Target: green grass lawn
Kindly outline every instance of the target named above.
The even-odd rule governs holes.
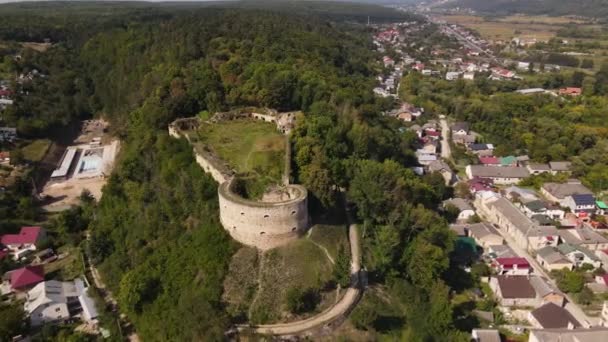
[[[286,293],[291,288],[298,287],[302,289],[313,288],[320,288],[331,279],[333,267],[323,251],[309,240],[301,239],[287,245],[266,252],[263,258],[263,269],[261,273],[261,292],[256,294],[257,298],[253,304],[250,320],[254,323],[265,323],[282,321],[294,319],[286,310]],[[316,311],[322,311],[335,301],[335,291],[328,291]]]
[[[37,139],[39,140],[34,140],[30,143],[21,148],[24,158],[29,161],[34,162],[42,161],[51,144],[51,141],[47,139]]]
[[[310,239],[322,246],[326,248],[333,259],[336,260],[339,248],[343,246],[345,252],[350,256],[347,227],[344,225],[316,225],[311,228]]]
[[[276,130],[276,124],[246,119],[240,119],[208,125],[203,125],[198,132],[199,141],[208,146],[239,173],[254,173],[272,179],[278,184],[281,180],[284,167],[285,145],[285,137]]]
[[[44,269],[47,279],[50,278],[62,281],[67,281],[72,280],[84,274],[84,266],[82,260],[80,248],[70,247],[61,247],[57,252],[58,254],[67,253],[67,257],[44,265]]]

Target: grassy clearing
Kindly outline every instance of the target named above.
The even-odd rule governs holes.
[[[37,139],[39,140],[34,140],[30,143],[21,148],[24,158],[29,161],[33,162],[37,162],[43,159],[49,148],[51,144],[51,141],[47,139]]]
[[[229,270],[224,282],[224,290],[223,299],[227,304],[227,310],[231,315],[237,319],[246,319],[247,312],[257,289],[258,284],[257,279],[259,268],[258,252],[255,248],[247,247],[241,247],[233,256],[230,263]]]
[[[303,239],[269,251],[264,255],[261,277],[261,292],[256,294],[256,299],[251,310],[250,320],[254,323],[284,322],[300,319],[306,316],[295,316],[287,312],[285,300],[287,291],[291,288],[298,287],[303,289],[314,288],[322,289],[330,281],[333,267],[323,251],[309,240]],[[329,290],[321,293],[321,301],[314,312],[320,312],[336,301],[335,291]]]
[[[59,255],[65,254],[65,257],[44,265],[44,271],[47,278],[51,278],[63,281],[67,281],[75,279],[84,273],[84,267],[81,255],[81,252],[79,248],[71,247],[63,247],[58,250]]]
[[[238,173],[255,173],[273,178],[279,183],[283,170],[285,150],[285,137],[278,132],[274,124],[260,121],[240,119],[203,126],[198,133],[199,141],[211,147],[217,155],[230,164]]]
[[[336,260],[339,248],[343,246],[345,252],[350,253],[348,241],[348,234],[347,227],[343,225],[316,225],[311,228],[310,239],[327,249],[333,260]]]

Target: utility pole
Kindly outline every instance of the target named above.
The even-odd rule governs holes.
[[[367,26],[370,26],[370,17],[368,14],[367,21]]]

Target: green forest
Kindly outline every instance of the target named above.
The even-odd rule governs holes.
[[[160,7],[145,11],[138,5],[108,5],[86,5],[68,4],[65,13],[52,5],[40,12],[25,4],[0,8],[0,13],[11,13],[8,24],[0,29],[0,39],[16,42],[50,39],[54,46],[44,52],[26,51],[15,65],[9,66],[17,74],[36,70],[48,76],[34,82],[29,96],[19,97],[16,105],[8,111],[5,118],[27,136],[46,136],[83,118],[100,115],[111,122],[112,132],[123,141],[118,166],[104,189],[104,196],[86,217],[91,237],[85,248],[141,337],[145,341],[221,340],[233,321],[221,300],[223,279],[236,246],[219,224],[216,183],[197,166],[188,143],[169,138],[166,125],[176,118],[244,106],[265,106],[283,110],[302,110],[305,114],[293,133],[295,179],[312,192],[311,211],[320,215],[339,205],[337,188],[345,188],[364,230],[364,261],[372,283],[384,286],[398,306],[399,323],[384,333],[410,341],[467,341],[468,335],[455,327],[450,299],[453,280],[448,271],[455,238],[447,228],[447,222],[435,211],[439,202],[451,195],[440,174],[419,178],[408,168],[415,165],[415,135],[401,130],[398,122],[380,114],[393,104],[373,96],[376,57],[368,28],[354,23],[353,10],[362,21],[367,16],[349,6],[344,16],[340,6],[322,14],[308,3],[300,14],[245,8]],[[367,329],[382,323],[382,318],[359,320],[357,326]],[[413,19],[393,11],[388,18]]]

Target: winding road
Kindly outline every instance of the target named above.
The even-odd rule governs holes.
[[[353,223],[352,214],[347,209],[347,214],[349,222],[349,239],[351,254],[351,285],[346,291],[345,295],[333,306],[315,316],[299,321],[294,322],[260,325],[237,325],[238,331],[246,331],[258,334],[273,335],[294,335],[303,333],[309,330],[318,328],[333,322],[343,317],[348,314],[358,301],[362,293],[360,274],[361,266],[361,258],[359,236],[357,225]]]

